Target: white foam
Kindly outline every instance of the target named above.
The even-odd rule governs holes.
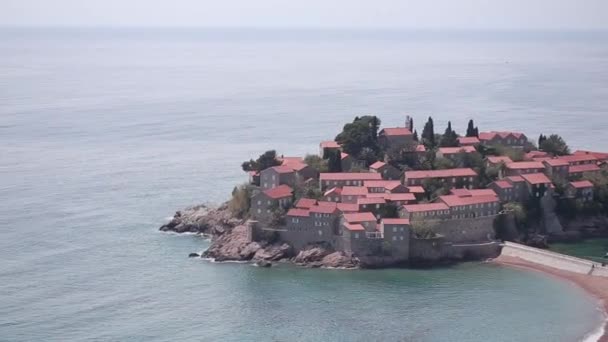
[[[603,318],[604,318],[599,326],[595,329],[583,337],[582,342],[597,342],[603,336],[606,331],[605,332],[605,327],[608,323],[608,313],[606,313],[603,309],[602,303],[600,303],[600,307],[597,309],[602,312]]]

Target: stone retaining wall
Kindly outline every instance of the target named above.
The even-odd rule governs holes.
[[[502,251],[501,255],[517,257],[527,261],[554,268],[581,274],[588,274],[598,276],[608,277],[608,267],[602,266],[598,263],[583,259],[543,250],[510,242],[505,242]]]

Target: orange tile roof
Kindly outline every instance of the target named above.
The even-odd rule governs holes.
[[[406,218],[383,218],[381,222],[384,224],[395,225],[408,225],[410,224],[410,220]]]
[[[346,221],[350,223],[356,223],[374,221],[375,223],[376,219],[375,216],[370,212],[359,212],[355,213],[344,213],[343,216],[345,220]]]
[[[319,206],[325,206],[336,207],[337,205],[337,203],[336,202],[328,201],[318,201],[317,204]]]
[[[478,151],[472,146],[462,146],[460,147],[442,147],[437,150],[444,155],[449,154],[470,153],[474,153]]]
[[[345,223],[343,225],[347,230],[352,231],[364,231],[365,229],[361,224],[357,224]]]
[[[537,150],[535,151],[531,151],[525,154],[524,159],[529,160],[540,157],[547,157],[548,155],[548,153],[543,151],[539,151]]]
[[[478,204],[498,202],[498,197],[495,195],[486,195],[476,196],[462,197],[455,195],[445,195],[438,198],[450,207],[468,205],[473,205]]]
[[[386,163],[380,161],[376,161],[376,162],[370,165],[369,168],[372,169],[378,169],[386,165]]]
[[[496,193],[491,189],[465,189],[467,188],[456,189],[454,188],[450,190],[451,195],[455,195],[461,197],[482,196],[491,195],[496,197]]]
[[[368,188],[363,186],[343,186],[341,195],[344,196],[364,196],[368,194]]]
[[[377,173],[364,172],[360,173],[346,173],[320,173],[320,181],[327,180],[338,180],[342,181],[351,180],[381,180],[382,178],[381,174]]]
[[[402,127],[397,127],[395,128],[385,128],[380,131],[381,136],[383,134],[387,136],[407,136],[412,135],[412,133],[409,129]]]
[[[477,176],[477,173],[473,169],[467,168],[453,168],[455,169],[434,170],[406,171],[405,174],[406,179],[442,178],[453,177],[460,177]]]
[[[317,201],[315,199],[307,198],[301,198],[296,202],[295,207],[298,208],[309,208],[315,205],[316,205]]]
[[[342,188],[338,187],[334,187],[328,190],[324,193],[324,196],[327,196],[333,193],[340,195],[342,192]]]
[[[387,197],[384,198],[390,201],[415,201],[416,199],[414,194],[412,193],[389,193]]]
[[[570,182],[570,185],[575,188],[579,189],[582,188],[587,188],[595,186],[590,181],[586,180],[581,180],[583,181],[576,181]]]
[[[501,132],[497,131],[491,131],[489,132],[480,132],[479,135],[479,139],[482,140],[491,140],[498,136],[503,139],[509,137],[507,136],[511,135],[518,140],[522,135],[523,137],[523,133],[515,132],[511,132],[505,131]]]
[[[261,171],[263,172],[269,169],[271,169],[278,173],[291,173],[295,171],[290,167],[285,165],[281,165],[279,166],[274,166],[265,170]]]
[[[532,161],[522,161],[520,162],[515,162],[507,163],[506,166],[507,169],[517,170],[526,169],[544,169],[544,165],[540,162]]]
[[[534,185],[541,184],[551,184],[551,180],[543,173],[534,173],[530,174],[525,174],[520,176],[527,182]]]
[[[276,199],[288,197],[291,197],[293,189],[287,185],[282,184],[277,187],[265,190],[264,194],[271,198]]]
[[[525,180],[520,176],[509,176],[505,178],[512,182],[524,182]]]
[[[488,156],[487,159],[490,163],[495,164],[501,163],[501,162],[506,164],[507,163],[512,163],[513,161],[507,156]]]
[[[320,147],[323,148],[340,148],[340,146],[336,141],[330,140],[332,141],[323,141],[320,143]]]
[[[570,165],[569,169],[569,173],[573,173],[592,172],[598,171],[601,169],[595,164],[582,164],[580,165]]]
[[[296,208],[292,208],[287,212],[287,216],[293,216],[304,217],[308,217],[309,215],[309,210],[307,209]]]
[[[429,211],[444,210],[448,210],[449,208],[445,203],[437,202],[435,203],[413,204],[404,205],[403,208],[408,212],[420,212]]]

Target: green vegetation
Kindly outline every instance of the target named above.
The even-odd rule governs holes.
[[[327,171],[330,172],[342,172],[341,159],[341,152],[339,151],[329,151],[325,154],[327,154]]]
[[[479,136],[479,132],[478,127],[474,126],[474,122],[471,118],[468,123],[466,134],[466,137],[477,137]]]
[[[251,159],[242,163],[242,169],[245,171],[258,171],[258,172],[270,167],[275,166],[281,165],[281,162],[277,159],[276,150],[270,150],[265,152],[261,155],[255,160]]]
[[[398,206],[392,203],[389,203],[381,208],[379,212],[380,217],[385,218],[399,218]]]
[[[568,146],[562,137],[556,134],[552,134],[548,137],[541,135],[539,138],[539,148],[543,151],[556,156],[567,155],[571,153]]]
[[[320,173],[329,171],[328,162],[328,161],[316,155],[307,154],[304,159],[304,163],[305,163],[313,168],[318,172]]]
[[[443,135],[440,140],[440,147],[456,147],[459,145],[458,142],[458,137],[457,133],[453,130],[451,126],[451,122],[449,121],[446,129]]]
[[[428,120],[427,121],[424,126],[421,138],[422,138],[422,142],[428,150],[429,149],[433,150],[436,146],[436,142],[434,130],[434,125],[432,117],[429,116]]]
[[[602,263],[608,261],[603,257],[608,251],[608,238],[598,238],[594,239],[586,240],[574,243],[552,243],[549,248],[551,250],[557,252]]]
[[[437,233],[434,231],[435,225],[433,222],[427,221],[411,221],[411,227],[414,237],[420,239],[429,239],[438,237]]]
[[[378,132],[381,122],[379,118],[375,116],[364,116],[360,117],[356,117],[353,122],[344,125],[342,132],[337,135],[335,139],[342,147],[345,152],[357,159],[366,160],[367,163],[372,163],[380,158],[381,152],[378,142]]]
[[[232,197],[228,203],[228,208],[231,213],[236,217],[241,218],[246,218],[248,214],[250,208],[251,188],[247,184],[243,184],[234,188],[232,192]]]

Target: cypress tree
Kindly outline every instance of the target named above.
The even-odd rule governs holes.
[[[436,146],[435,141],[434,125],[432,117],[429,116],[428,120],[425,124],[424,129],[423,127],[422,137],[423,143],[428,146],[426,147],[433,148]]]
[[[413,122],[413,118],[411,117],[410,116],[409,124],[410,130],[414,130]]]
[[[474,123],[472,119],[470,119],[468,123],[467,129],[466,132],[466,137],[471,137],[476,136],[475,128]]]
[[[413,140],[415,141],[419,141],[417,130],[414,130],[413,136]]]

